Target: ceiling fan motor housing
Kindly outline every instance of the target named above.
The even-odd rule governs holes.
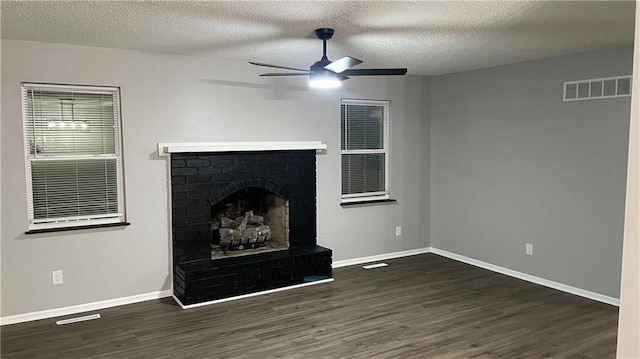
[[[324,57],[319,61],[315,62],[310,68],[310,72],[316,72],[329,71],[325,69],[325,65],[326,66],[332,62],[325,57]]]
[[[315,33],[318,38],[322,40],[326,40],[331,39],[334,33],[334,29],[328,28],[320,28],[315,30]]]

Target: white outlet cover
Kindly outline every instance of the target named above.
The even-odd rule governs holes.
[[[56,271],[52,271],[52,282],[54,285],[63,284],[63,277],[62,270],[58,270]]]
[[[528,243],[527,243],[525,247],[525,253],[528,255],[533,255],[533,245]]]
[[[401,236],[401,231],[402,227],[400,226],[396,226],[395,232],[396,234],[396,236]]]

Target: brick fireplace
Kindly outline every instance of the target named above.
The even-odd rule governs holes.
[[[331,279],[331,250],[316,245],[316,151],[326,147],[318,142],[293,142],[287,143],[269,142],[265,143],[233,143],[159,144],[159,154],[170,153],[171,203],[174,296],[183,307],[292,286],[309,284]]]

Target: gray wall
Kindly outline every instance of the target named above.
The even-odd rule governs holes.
[[[431,240],[434,247],[536,276],[614,297],[619,297],[630,98],[605,99],[588,101],[562,102],[562,82],[566,81],[632,74],[632,46],[440,76],[432,78],[431,112]],[[525,242],[534,244],[534,256],[525,256]]]
[[[629,98],[562,103],[562,81],[631,74],[631,47],[537,61],[435,77],[353,78],[339,92],[309,91],[302,81],[264,81],[256,77],[262,70],[240,62],[164,55],[108,49],[2,40],[1,205],[1,316],[7,316],[130,296],[169,289],[169,229],[167,160],[157,156],[157,142],[319,140],[330,146],[326,154],[318,155],[318,243],[333,249],[336,261],[432,246],[494,264],[617,298],[619,288],[629,105]],[[133,225],[125,228],[24,235],[27,225],[26,197],[20,100],[20,81],[121,86],[128,218]],[[343,98],[391,99],[391,194],[399,204],[340,208],[339,100]],[[63,269],[65,284],[52,286],[50,271]],[[524,256],[524,243],[534,243],[534,256]],[[396,225],[403,225],[402,237],[394,236]]]
[[[328,145],[328,151],[318,156],[318,244],[334,249],[334,260],[344,260],[429,246],[429,231],[424,232],[426,219],[419,209],[424,205],[420,195],[428,161],[419,161],[425,133],[422,118],[423,78],[417,77],[350,79],[343,90],[336,92],[307,90],[304,80],[264,81],[256,76],[263,70],[241,62],[164,55],[108,49],[13,41],[2,41],[2,138],[1,228],[2,316],[6,316],[118,298],[170,289],[170,254],[167,158],[157,157],[157,142],[234,141],[279,141],[320,140]],[[27,224],[26,191],[20,101],[21,81],[121,86],[127,218],[133,225],[123,228],[61,232],[53,234],[25,235]],[[399,200],[397,204],[368,206],[344,209],[340,205],[339,101],[341,97],[391,100],[391,195]],[[64,271],[64,285],[51,285],[51,270]],[[395,237],[396,225],[403,225],[402,237]]]

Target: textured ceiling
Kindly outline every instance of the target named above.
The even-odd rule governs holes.
[[[407,67],[410,74],[432,75],[505,64],[632,43],[634,30],[634,1],[628,1],[373,1],[151,1],[1,1],[1,34],[3,39],[61,43],[273,63],[306,68],[321,57],[322,43],[313,36],[314,28],[331,27],[337,31],[328,44],[328,57],[334,60],[347,54],[365,61],[360,67]]]

